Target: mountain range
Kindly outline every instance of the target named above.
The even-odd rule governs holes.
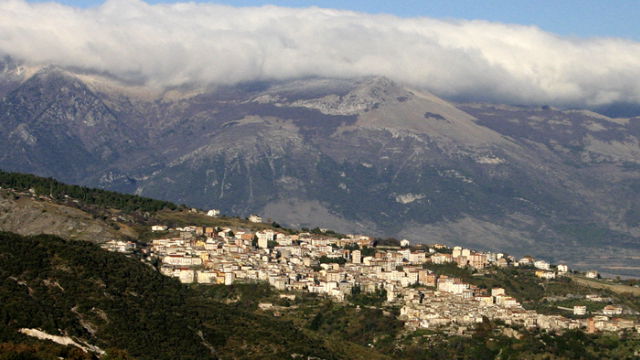
[[[6,57],[0,64],[0,169],[54,177],[62,181],[147,196],[203,208],[217,208],[230,215],[245,216],[253,213],[293,227],[320,226],[343,232],[361,232],[382,237],[402,237],[418,242],[439,242],[507,252],[520,256],[528,254],[579,267],[594,267],[613,274],[640,274],[637,264],[640,251],[640,118],[610,118],[592,111],[479,103],[455,103],[381,77],[350,79],[311,78],[247,83],[224,86],[157,89],[102,73],[51,66],[26,66]]]

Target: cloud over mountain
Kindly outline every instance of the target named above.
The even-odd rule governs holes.
[[[368,75],[383,75],[395,80],[428,89],[442,96],[516,103],[540,103],[594,106],[616,102],[640,103],[640,43],[612,38],[576,39],[557,36],[533,27],[476,21],[445,21],[428,18],[404,18],[316,8],[296,9],[270,6],[255,8],[238,8],[212,4],[186,3],[151,5],[138,0],[110,0],[98,8],[79,9],[54,3],[31,4],[20,0],[0,0],[0,53],[34,64],[54,64],[107,72],[122,79],[145,82],[150,85],[165,86],[188,84],[226,84],[255,80],[284,79],[308,76],[349,77]]]

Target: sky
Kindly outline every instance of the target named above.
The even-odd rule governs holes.
[[[446,19],[484,20],[525,25],[535,25],[544,30],[566,36],[587,37],[617,37],[640,40],[640,0],[618,0],[614,1],[594,0],[400,0],[396,1],[382,0],[326,0],[322,1],[294,0],[267,1],[263,0],[214,0],[212,1],[197,1],[238,6],[255,6],[274,5],[288,7],[317,7],[348,10],[377,14],[391,14],[403,17],[417,17],[422,16]],[[81,8],[101,5],[103,0],[64,0],[59,2]],[[152,0],[148,3],[172,3],[176,0]]]
[[[619,0],[614,7],[604,6],[615,2],[583,0],[545,1],[406,1],[386,2],[366,1],[332,2],[279,1],[269,5],[257,1],[166,3],[151,3],[140,0],[108,0],[102,4],[69,0],[36,3],[23,0],[0,0],[0,56],[7,55],[26,64],[70,67],[105,73],[128,82],[159,88],[178,86],[205,86],[267,80],[284,80],[310,76],[348,78],[377,75],[451,99],[521,104],[544,104],[577,107],[595,107],[618,103],[640,104],[640,47],[638,18],[640,2]]]

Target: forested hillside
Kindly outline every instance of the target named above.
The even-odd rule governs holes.
[[[102,250],[95,245],[84,242],[71,242],[50,236],[23,237],[8,233],[0,233],[0,343],[28,343],[34,340],[19,333],[19,329],[39,329],[50,335],[68,336],[81,344],[92,345],[114,354],[119,353],[138,359],[212,359],[245,358],[276,359],[291,358],[292,354],[315,356],[327,359],[346,358],[327,349],[321,340],[309,338],[291,323],[251,313],[210,299],[172,279],[162,276],[151,267],[134,259]]]
[[[55,199],[62,199],[69,197],[80,200],[85,204],[120,209],[126,211],[156,211],[164,209],[175,209],[178,207],[171,202],[158,200],[134,195],[126,194],[81,186],[64,184],[52,178],[46,178],[28,174],[11,172],[7,172],[0,170],[0,187],[6,187],[21,191],[32,189],[38,194],[43,195],[48,195]]]

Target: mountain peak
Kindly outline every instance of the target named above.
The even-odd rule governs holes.
[[[390,101],[407,100],[411,94],[386,77],[364,77],[351,82],[339,79],[312,80],[311,85],[317,90],[308,92],[306,97],[291,98],[276,91],[266,97],[262,97],[257,101],[263,101],[275,102],[281,105],[296,107],[302,107],[319,111],[326,115],[335,115],[348,116],[361,114],[377,108],[381,105]],[[309,84],[305,83],[305,87],[309,87]],[[317,91],[321,88],[325,91]]]
[[[385,77],[370,77],[356,83],[356,88],[351,93],[352,96],[368,102],[379,104],[390,100],[390,98],[396,99],[399,97],[408,97],[409,93],[391,80]]]
[[[369,76],[364,78],[363,78],[356,83],[360,87],[366,87],[380,89],[385,89],[394,88],[398,86],[394,81],[384,76]]]

